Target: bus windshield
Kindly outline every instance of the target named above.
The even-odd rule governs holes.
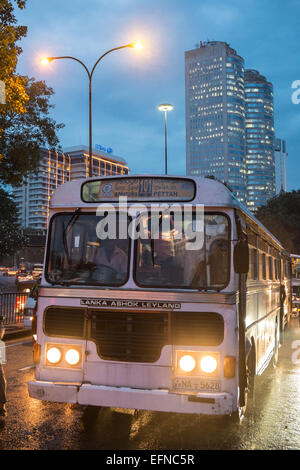
[[[194,249],[187,249],[188,241],[183,232],[181,238],[176,237],[176,228],[174,219],[169,214],[168,231],[163,231],[166,226],[163,222],[158,224],[157,233],[150,235],[152,225],[150,214],[146,213],[143,216],[143,225],[149,228],[149,236],[136,239],[133,264],[135,282],[139,287],[162,288],[187,288],[205,290],[220,290],[226,287],[230,278],[229,267],[230,253],[229,232],[229,219],[223,214],[204,214],[204,236],[200,248]],[[90,285],[120,286],[126,283],[129,277],[129,266],[130,236],[125,239],[113,238],[99,239],[97,233],[97,225],[103,218],[95,214],[79,213],[55,215],[51,220],[46,272],[46,280],[53,284],[69,285],[73,284]],[[130,223],[127,217],[127,230]]]
[[[139,286],[156,287],[193,288],[202,290],[221,290],[228,284],[229,276],[230,245],[229,240],[229,224],[228,219],[225,215],[217,214],[204,214],[204,239],[201,249],[187,249],[187,240],[184,236],[180,239],[176,239],[175,232],[174,219],[170,220],[170,230],[168,234],[163,233],[161,224],[156,239],[138,239],[137,244],[137,250],[135,280]],[[151,222],[149,214],[148,223],[150,229]]]
[[[50,228],[50,239],[48,247],[48,255],[46,273],[46,277],[47,281],[53,284],[70,285],[68,284],[102,285],[114,286],[124,284],[128,278],[129,239],[110,239],[100,240],[97,236],[97,225],[102,218],[93,214],[83,214],[75,213],[73,214],[59,214],[53,217]]]

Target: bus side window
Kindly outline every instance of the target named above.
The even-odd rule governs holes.
[[[261,277],[264,281],[266,278],[266,257],[265,253],[261,253]]]
[[[273,280],[273,260],[272,256],[269,256],[269,279],[272,280]]]
[[[250,260],[249,275],[249,279],[256,280],[257,280],[258,276],[258,270],[257,255],[257,251],[255,248],[251,248],[250,251]]]

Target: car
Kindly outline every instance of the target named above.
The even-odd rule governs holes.
[[[14,267],[12,268],[8,268],[8,276],[15,276],[17,274],[18,270],[18,269]]]
[[[38,279],[42,274],[43,270],[43,264],[34,264],[32,268],[32,276],[34,279]]]
[[[40,278],[35,284],[32,289],[28,297],[24,306],[24,313],[23,320],[25,329],[26,328],[31,328],[32,326],[33,319],[34,319],[37,306],[38,289],[40,284]]]
[[[19,282],[23,282],[30,281],[34,278],[33,277],[30,273],[25,272],[25,274],[23,271],[22,273],[18,273],[16,277],[16,283]]]
[[[8,277],[8,271],[9,270],[5,269],[3,270],[2,271],[2,276],[4,277]]]

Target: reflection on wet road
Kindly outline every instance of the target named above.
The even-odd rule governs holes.
[[[255,409],[239,425],[225,418],[216,418],[170,413],[140,412],[136,416],[113,409],[103,409],[97,414],[97,409],[92,409],[92,415],[88,416],[89,409],[76,405],[42,402],[28,397],[27,388],[27,381],[33,377],[32,362],[32,343],[18,344],[10,343],[7,353],[6,373],[8,382],[8,414],[6,427],[0,431],[0,449],[148,449],[152,450],[169,449],[300,449],[300,365],[292,363],[292,342],[300,339],[300,330],[298,319],[293,319],[285,337],[285,342],[280,351],[280,359],[277,369],[269,367],[262,376],[256,378]]]

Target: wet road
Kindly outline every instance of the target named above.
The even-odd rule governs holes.
[[[298,320],[292,320],[291,326],[286,334],[284,346],[280,350],[280,359],[277,369],[269,367],[262,376],[257,378],[256,383],[255,410],[239,424],[233,423],[224,418],[212,418],[168,413],[140,412],[137,417],[111,409],[102,409],[94,420],[84,424],[83,416],[86,408],[76,405],[42,402],[28,397],[26,382],[33,377],[32,360],[32,346],[30,341],[20,345],[20,340],[7,343],[7,359],[6,372],[8,383],[8,414],[6,427],[0,431],[0,449],[147,449],[151,450],[172,449],[300,449],[300,366],[292,363],[292,342],[300,339],[300,329]]]

